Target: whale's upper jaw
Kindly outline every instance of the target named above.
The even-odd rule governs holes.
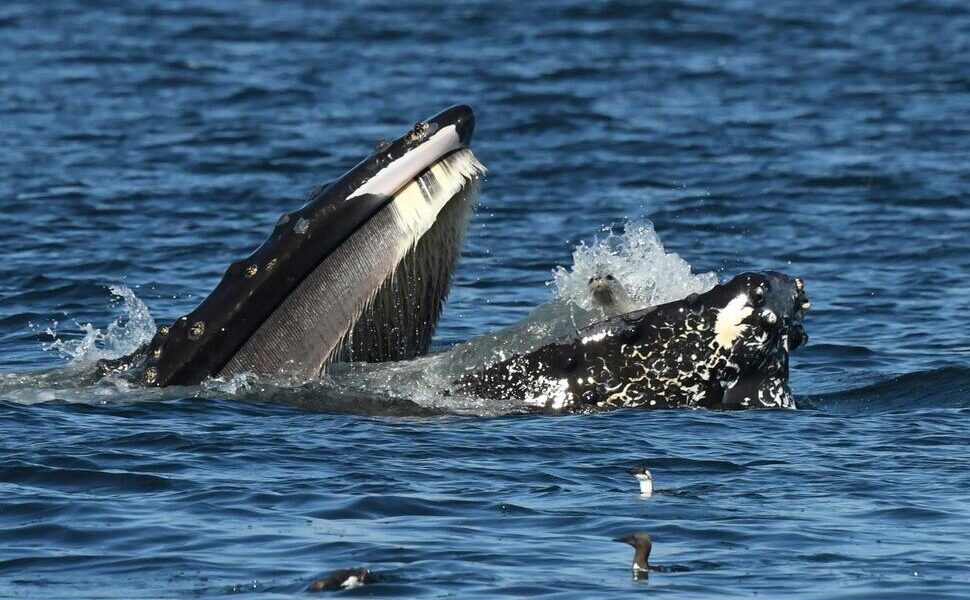
[[[427,120],[418,122],[404,135],[390,142],[378,141],[372,154],[331,185],[340,186],[330,192],[349,198],[367,195],[391,196],[426,169],[449,153],[469,146],[474,131],[475,121],[471,108],[464,105],[455,105]]]
[[[468,106],[454,106],[416,125],[398,139],[377,143],[372,154],[335,180],[316,189],[303,207],[281,216],[268,239],[248,257],[230,265],[219,284],[197,308],[170,326],[162,327],[150,343],[137,373],[142,383],[149,385],[192,385],[212,376],[228,376],[244,372],[289,376],[304,380],[316,376],[340,351],[359,320],[367,319],[373,332],[389,326],[387,314],[373,314],[372,307],[395,305],[395,298],[378,298],[376,294],[413,293],[422,299],[421,309],[405,316],[410,337],[385,357],[385,348],[365,348],[371,360],[407,357],[425,350],[448,288],[464,229],[464,218],[475,194],[477,176],[485,170],[467,149],[474,130],[474,115]],[[328,301],[317,295],[330,277],[357,282],[357,294],[328,290]],[[319,309],[322,302],[327,304],[321,323],[295,323],[308,308]],[[359,283],[362,268],[372,280],[376,271],[391,273],[384,279]],[[387,280],[414,282],[420,288],[411,290],[384,284]],[[318,283],[316,290],[307,290],[305,283],[315,273]],[[267,332],[267,323],[275,316],[280,331]],[[394,254],[395,265],[380,263],[382,254]],[[407,257],[420,267],[409,266],[405,275],[399,273]],[[458,198],[462,207],[449,208],[451,198]],[[438,226],[441,214],[450,220],[443,228]],[[282,306],[291,312],[283,319],[279,313]],[[336,261],[333,272],[320,271]],[[260,331],[265,342],[253,341]],[[434,237],[436,246],[423,240]],[[434,268],[434,274],[420,270]],[[298,290],[304,296],[295,301]]]

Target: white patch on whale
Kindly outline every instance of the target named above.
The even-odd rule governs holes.
[[[747,305],[748,299],[747,295],[742,293],[730,301],[724,308],[719,310],[714,327],[716,344],[724,348],[730,348],[737,337],[741,335],[748,327],[741,322],[753,313],[753,309]]]

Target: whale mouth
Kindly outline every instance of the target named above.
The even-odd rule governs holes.
[[[145,385],[194,385],[209,377],[229,377],[247,372],[304,381],[318,377],[332,361],[351,359],[373,361],[408,359],[426,352],[451,281],[479,179],[486,170],[468,148],[474,128],[474,115],[468,106],[456,106],[418,123],[404,135],[390,142],[380,141],[371,155],[337,179],[316,189],[303,207],[281,216],[269,238],[247,258],[232,264],[211,294],[194,310],[169,326],[161,327],[149,345],[138,375]]]

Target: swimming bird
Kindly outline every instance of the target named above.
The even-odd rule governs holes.
[[[635,476],[639,483],[641,496],[646,497],[651,497],[653,493],[653,480],[651,472],[647,469],[643,467],[634,467],[628,471]]]
[[[650,535],[644,532],[634,532],[625,536],[614,538],[614,541],[626,543],[634,547],[635,551],[634,559],[632,565],[633,575],[635,579],[642,579],[647,577],[650,569],[648,561],[652,546],[652,541]]]
[[[327,578],[314,580],[309,584],[307,589],[311,592],[341,590],[352,589],[368,583],[372,583],[377,581],[377,577],[374,573],[367,569],[362,567],[342,569],[333,572]]]

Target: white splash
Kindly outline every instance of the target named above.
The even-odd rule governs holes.
[[[213,378],[202,382],[201,386],[204,390],[217,392],[231,396],[240,396],[252,390],[258,379],[256,375],[250,372],[233,375],[226,379]]]
[[[595,309],[588,287],[589,278],[595,275],[611,274],[624,286],[636,309],[640,309],[681,299],[692,293],[704,293],[718,284],[715,273],[692,274],[690,265],[677,254],[666,252],[650,221],[625,223],[622,234],[614,232],[612,227],[603,228],[607,235],[590,244],[582,243],[573,251],[573,265],[568,269],[558,266],[554,271],[554,280],[550,283],[556,287],[556,296],[589,311]]]
[[[62,401],[96,404],[119,400],[129,401],[152,400],[166,397],[165,390],[134,386],[123,378],[110,376],[93,383],[88,378],[92,372],[91,366],[100,359],[121,357],[135,351],[150,340],[156,331],[155,323],[147,307],[130,288],[112,285],[109,289],[115,298],[114,303],[121,306],[120,314],[102,330],[89,323],[77,324],[78,332],[59,332],[56,321],[46,331],[54,340],[42,346],[45,350],[56,351],[67,360],[67,365],[51,369],[19,373],[0,374],[0,395],[6,400],[26,404],[57,400]]]
[[[116,299],[121,301],[122,312],[102,331],[89,323],[77,325],[84,335],[79,339],[63,338],[56,331],[56,323],[46,331],[53,338],[52,342],[43,345],[44,349],[56,351],[73,366],[85,366],[106,358],[116,358],[133,352],[151,339],[156,330],[155,322],[144,302],[140,300],[130,288],[123,286],[110,286],[109,290]]]
[[[627,222],[619,234],[610,226],[602,230],[608,234],[588,244],[583,242],[573,250],[573,264],[568,268],[561,266],[553,270],[553,280],[548,283],[556,288],[556,294],[553,298],[537,307],[522,321],[501,331],[471,340],[452,349],[452,361],[466,369],[501,360],[499,356],[525,352],[604,319],[601,309],[594,305],[587,282],[592,275],[612,274],[624,287],[636,309],[682,299],[692,293],[703,293],[718,284],[715,273],[692,274],[690,265],[676,254],[666,252],[650,221]]]

